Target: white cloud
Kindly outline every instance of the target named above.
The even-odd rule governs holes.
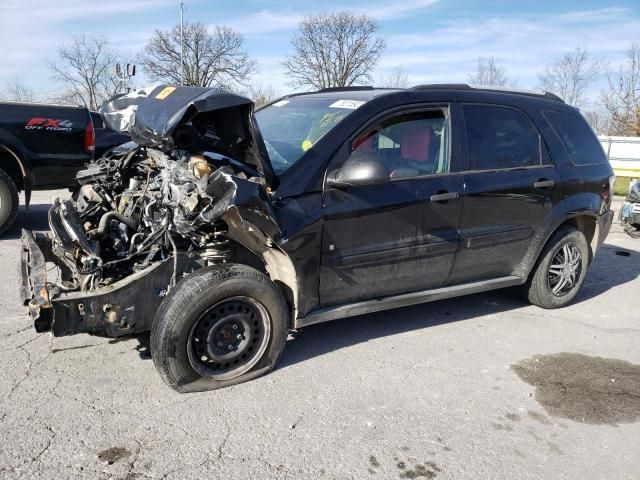
[[[377,4],[371,4],[364,7],[359,7],[352,9],[346,9],[359,13],[365,14],[380,20],[386,20],[403,17],[411,13],[428,8],[440,1],[438,0],[407,0],[409,1],[397,2],[388,2]]]
[[[137,12],[148,11],[175,4],[175,0],[114,0],[92,1],[62,0],[0,0],[0,45],[3,45],[3,66],[0,77],[5,79],[16,77],[39,91],[52,89],[46,64],[55,57],[57,48],[60,44],[71,41],[73,35],[85,32],[90,35],[105,34],[115,46],[128,50],[135,43],[129,42],[123,43],[117,35],[110,35],[110,32],[119,31],[117,20],[135,18]],[[133,38],[139,31],[125,33],[126,37]],[[103,21],[99,29],[88,27]],[[0,80],[0,89],[5,85]]]
[[[25,14],[36,13],[38,15],[31,15],[30,19],[39,17],[46,21],[67,20],[75,18],[90,17],[104,15],[123,14],[175,3],[171,0],[114,0],[99,2],[68,0],[47,1],[39,0],[3,0],[0,12],[5,16],[24,17]]]
[[[299,11],[288,8],[276,11],[270,10],[264,10],[248,15],[220,22],[247,36],[252,36],[281,31],[286,31],[295,29],[300,21],[305,15]]]
[[[441,0],[409,0],[401,3],[376,2],[363,6],[351,6],[335,4],[326,4],[319,8],[303,10],[290,8],[275,10],[264,10],[248,15],[231,19],[221,22],[242,33],[247,36],[257,36],[276,32],[291,31],[295,30],[300,21],[307,15],[321,11],[332,12],[345,10],[358,14],[365,14],[380,21],[403,17],[412,12],[429,8]]]
[[[418,82],[449,81],[465,81],[480,56],[494,56],[510,77],[517,78],[522,86],[534,87],[537,83],[537,74],[543,70],[546,64],[553,61],[566,52],[581,46],[587,49],[592,56],[603,57],[614,68],[623,60],[625,51],[633,40],[637,40],[640,29],[640,18],[621,8],[609,8],[553,15],[494,17],[481,20],[464,19],[440,23],[439,27],[423,33],[393,34],[385,36],[388,48],[378,67],[383,71],[402,65]]]
[[[304,15],[320,10],[331,11],[347,10],[372,16],[379,20],[387,47],[373,78],[402,65],[413,83],[448,82],[464,82],[480,56],[494,56],[521,87],[535,87],[538,74],[550,62],[579,45],[588,49],[591,54],[606,58],[613,70],[623,61],[625,51],[633,40],[640,41],[640,16],[637,10],[615,7],[585,10],[574,10],[561,14],[506,15],[493,8],[484,13],[463,14],[453,20],[440,20],[434,15],[428,17],[430,21],[416,27],[411,17],[428,13],[439,0],[407,0],[401,3],[384,0],[341,4],[336,0],[300,9],[296,6],[268,8],[243,14],[212,12],[210,16],[204,13],[197,19],[228,25],[245,35],[249,52],[255,57],[260,67],[256,82],[270,83],[283,92],[289,91],[280,62],[290,49],[289,39]],[[115,48],[133,53],[141,49],[155,28],[169,28],[177,18],[177,0],[0,0],[0,43],[3,47],[3,67],[0,73],[0,90],[6,78],[20,77],[37,90],[56,88],[49,81],[47,62],[55,57],[57,45],[70,41],[73,35],[85,31],[89,34],[105,34]],[[402,27],[411,26],[405,33],[387,33],[392,28]],[[189,0],[188,5],[205,4],[205,0]]]

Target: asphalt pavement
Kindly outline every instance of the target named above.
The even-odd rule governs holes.
[[[309,327],[291,337],[277,370],[261,379],[215,392],[180,395],[166,387],[152,366],[147,335],[117,340],[82,335],[60,338],[35,333],[18,296],[19,228],[47,229],[46,210],[56,192],[37,192],[32,206],[0,241],[0,478],[32,478],[385,479],[408,478],[463,479],[640,479],[640,240],[632,240],[616,225],[596,257],[576,302],[570,307],[549,312],[526,304],[509,289],[358,317]]]

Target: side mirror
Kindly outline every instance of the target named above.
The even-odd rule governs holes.
[[[329,173],[326,182],[326,186],[341,189],[356,186],[367,186],[384,185],[390,181],[390,173],[386,166],[372,154],[363,153],[354,151],[342,167]]]

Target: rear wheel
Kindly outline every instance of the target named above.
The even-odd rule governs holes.
[[[585,278],[588,265],[589,251],[586,239],[582,232],[570,226],[563,226],[552,237],[543,251],[535,268],[524,287],[526,296],[532,304],[548,309],[566,306],[575,298]]]
[[[17,215],[19,203],[18,192],[15,184],[9,175],[1,169],[0,171],[0,234],[4,233],[13,223]]]
[[[156,367],[166,383],[177,391],[190,392],[216,389],[250,380],[266,373],[274,367],[284,347],[288,331],[287,327],[288,309],[282,294],[269,278],[255,269],[242,265],[221,265],[200,270],[179,283],[171,291],[162,303],[154,319],[151,335],[152,356]]]

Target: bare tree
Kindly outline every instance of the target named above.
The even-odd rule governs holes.
[[[567,103],[574,106],[583,106],[586,100],[586,94],[590,86],[592,86],[604,69],[604,61],[597,59],[590,59],[587,50],[579,46],[571,52],[566,53],[563,57],[554,62],[547,65],[544,71],[539,77],[540,84],[542,89],[553,93],[559,96]]]
[[[479,57],[477,66],[475,72],[468,77],[469,83],[475,86],[504,86],[509,83],[509,79],[506,75],[505,69],[498,66],[493,56],[489,57]]]
[[[49,63],[49,67],[54,77],[64,85],[64,100],[73,103],[81,103],[93,110],[97,109],[103,102],[118,92],[119,82],[114,70],[118,57],[111,49],[105,37],[88,37],[84,35],[75,36],[70,44],[64,44],[58,48],[58,61]]]
[[[318,89],[333,87],[341,87],[364,83],[370,79],[370,75],[386,45],[383,40],[374,36],[379,27],[375,20],[364,15],[357,16],[347,12],[335,12],[306,16],[299,24],[298,31],[291,41],[294,51],[292,55],[286,58],[282,63],[293,87],[314,87]]]
[[[0,98],[8,101],[23,102],[35,102],[35,95],[33,89],[16,78],[13,78],[8,81],[5,86],[4,92],[0,94]]]
[[[384,88],[409,88],[409,81],[407,72],[401,67],[397,67],[388,73],[380,76],[378,86]]]
[[[82,105],[86,106],[91,109],[95,109],[89,105],[78,91],[71,89],[63,89],[50,92],[46,99],[47,102],[56,104],[67,105]]]
[[[244,84],[251,75],[256,72],[256,63],[249,56],[244,47],[243,37],[229,27],[217,26],[212,32],[202,23],[185,24],[184,33],[184,84],[191,86],[214,86],[230,88],[234,84]],[[140,56],[147,78],[164,82],[176,84],[181,84],[181,69],[180,56],[181,52],[180,29],[179,25],[168,31],[157,30],[148,42]]]
[[[268,85],[262,84],[251,84],[246,94],[254,101],[256,108],[259,108],[269,103],[277,97],[277,94],[273,86],[269,84]]]
[[[609,89],[602,94],[602,103],[611,116],[614,124],[614,133],[619,135],[640,136],[640,43],[633,43],[627,52],[627,62],[626,67],[620,67],[618,74],[608,74]]]
[[[611,116],[607,110],[601,107],[593,109],[584,112],[584,116],[595,132],[599,135],[615,135],[615,124]]]

